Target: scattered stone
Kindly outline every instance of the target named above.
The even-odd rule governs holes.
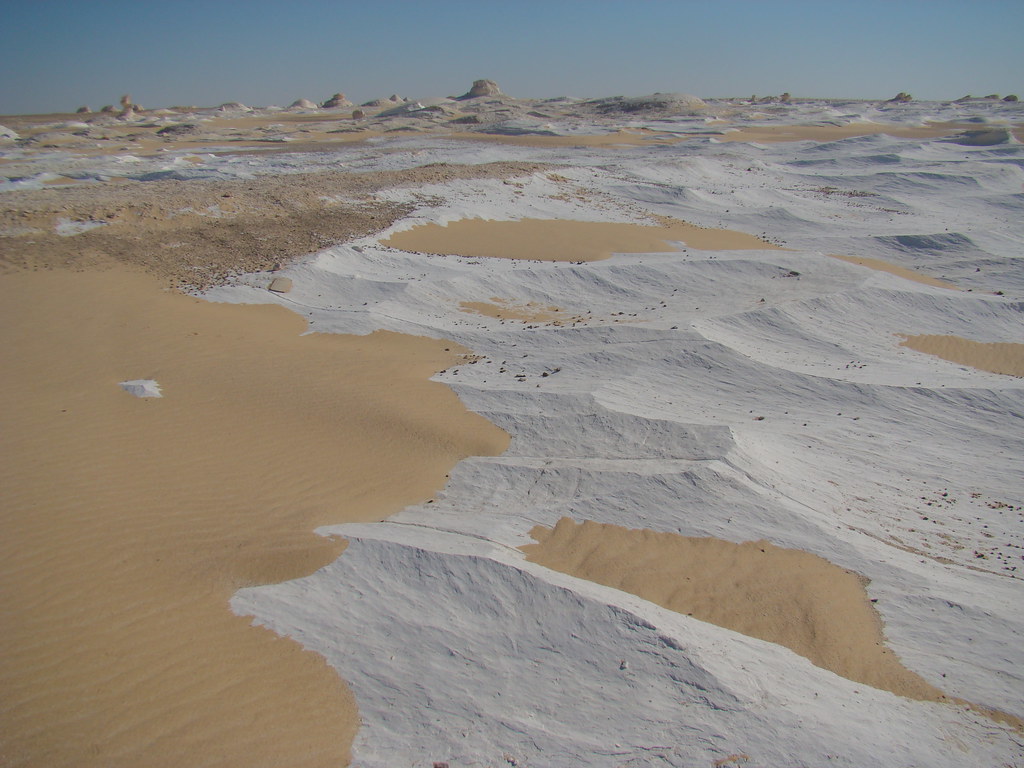
[[[313,102],[305,98],[301,98],[293,102],[289,107],[289,109],[315,109],[319,107]]]
[[[287,293],[291,291],[293,285],[291,279],[284,277],[275,277],[269,285],[268,290],[277,293]]]
[[[335,94],[322,104],[322,107],[326,109],[330,109],[348,106],[352,106],[351,101],[347,100],[344,94],[339,92]]]
[[[88,106],[84,105],[76,109],[76,114],[90,114],[92,111]]]
[[[502,95],[500,88],[494,81],[486,79],[475,80],[469,92],[457,98],[464,99],[475,98],[485,96],[497,96]]]
[[[907,103],[913,100],[912,96],[908,93],[904,92],[900,92],[895,96],[887,101],[890,103]]]
[[[127,392],[132,395],[139,398],[161,398],[162,395],[159,384],[154,380],[150,379],[144,380],[132,380],[120,382],[120,386]]]

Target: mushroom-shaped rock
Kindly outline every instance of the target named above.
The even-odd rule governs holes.
[[[323,108],[329,109],[348,106],[352,106],[351,102],[347,100],[344,94],[339,92],[335,94],[329,99],[322,104]]]
[[[120,103],[122,108],[126,109],[132,106],[133,104],[132,98],[130,94],[125,94],[121,96]]]
[[[318,108],[316,104],[310,100],[304,98],[300,98],[292,103],[289,107],[289,109],[314,109]]]
[[[487,96],[497,96],[502,94],[499,86],[494,81],[487,79],[479,79],[474,82],[470,90],[458,98],[465,99]]]

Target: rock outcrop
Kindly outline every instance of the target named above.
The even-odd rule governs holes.
[[[199,127],[195,124],[173,124],[160,129],[155,133],[159,136],[166,138],[172,138],[182,136],[191,135],[199,133]]]
[[[389,98],[379,98],[364,103],[360,106],[369,107],[375,107],[388,106],[403,103],[409,100],[396,94],[392,94]]]
[[[640,113],[664,115],[687,114],[701,111],[706,107],[706,103],[698,97],[686,94],[662,93],[656,93],[651,95],[636,97],[625,97],[619,96],[591,101],[584,103],[600,114],[623,113]]]
[[[1018,96],[1014,94],[1010,94],[1003,98],[1002,101],[1007,102],[1018,102]]]
[[[352,102],[346,99],[345,94],[338,92],[340,93],[336,93],[322,104],[322,107],[326,109],[330,109],[342,107],[352,106]]]
[[[502,95],[500,88],[494,81],[487,79],[475,80],[469,91],[458,98],[465,99],[487,96],[497,96]]]
[[[890,99],[889,99],[887,103],[908,103],[913,100],[912,96],[908,93],[904,92],[899,92],[897,95]]]
[[[93,111],[87,106],[83,105],[76,110],[76,114],[89,114]]]
[[[318,108],[317,104],[305,98],[300,98],[292,103],[289,107],[289,109],[314,109]]]
[[[946,140],[951,143],[967,146],[993,146],[1010,142],[1010,131],[1004,127],[998,126],[976,130],[964,131]]]

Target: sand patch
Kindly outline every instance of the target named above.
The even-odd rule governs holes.
[[[492,297],[489,302],[476,302],[464,301],[459,304],[460,310],[497,319],[518,321],[526,323],[539,323],[558,324],[582,320],[579,316],[571,316],[556,306],[547,306],[534,302],[518,303],[498,297]]]
[[[829,254],[830,257],[854,264],[889,273],[905,279],[931,286],[954,290],[960,290],[957,286],[949,282],[923,274],[913,270],[905,268],[883,260],[861,257],[848,256],[836,254]]]
[[[939,357],[948,361],[990,372],[1020,377],[1024,377],[1024,344],[1004,342],[988,343],[975,341],[953,335],[909,335],[903,337],[902,346]]]
[[[658,217],[658,225],[606,222],[591,222],[556,219],[524,219],[513,221],[466,219],[451,222],[446,225],[424,224],[392,235],[381,243],[404,251],[482,257],[580,262],[608,259],[615,253],[649,253],[675,250],[671,242],[681,241],[691,248],[705,250],[778,249],[778,247],[751,235],[731,230],[704,228],[666,217]]]
[[[32,766],[335,766],[343,764],[359,719],[350,693],[320,656],[230,613],[227,601],[238,587],[300,577],[336,558],[342,546],[311,533],[319,525],[350,520],[376,520],[435,493],[453,464],[466,455],[499,453],[508,436],[462,406],[451,390],[426,378],[459,360],[458,349],[449,343],[382,332],[365,337],[306,334],[303,319],[277,306],[218,305],[161,289],[155,278],[116,265],[103,272],[40,271],[0,274],[0,340],[6,355],[0,382],[0,609],[0,740],[4,764]],[[122,390],[120,381],[155,378],[164,397],[139,399]]]
[[[864,578],[807,552],[777,547],[765,541],[737,544],[719,539],[685,537],[675,534],[625,528],[586,521],[580,524],[563,517],[553,529],[537,525],[530,533],[539,543],[521,547],[531,562],[638,595],[664,607],[728,629],[785,646],[816,664],[854,681],[920,700],[944,700],[943,693],[903,666],[893,652],[885,647],[881,621],[866,595]]]

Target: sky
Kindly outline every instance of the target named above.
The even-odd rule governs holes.
[[[248,0],[0,0],[0,114],[67,112],[85,104],[96,110],[128,93],[143,107],[182,105],[214,106],[233,100],[253,106],[287,105],[300,97],[322,102],[338,91],[357,103],[395,93],[413,98],[464,94],[475,79],[490,78],[510,95],[524,97],[640,95],[661,91],[712,97],[791,94],[798,97],[883,99],[905,90],[918,99],[947,100],[966,95],[1024,93],[1024,0],[475,0]]]

